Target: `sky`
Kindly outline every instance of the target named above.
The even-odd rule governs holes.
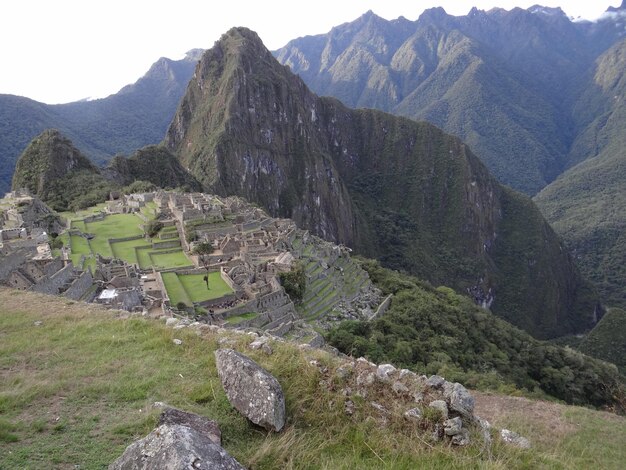
[[[0,94],[14,94],[53,104],[108,96],[141,77],[159,57],[182,58],[185,52],[194,48],[209,49],[221,35],[233,26],[245,26],[256,31],[269,49],[278,49],[292,39],[307,35],[327,33],[333,26],[354,20],[370,9],[383,18],[394,19],[401,16],[414,21],[427,8],[441,6],[451,15],[466,15],[473,6],[486,11],[496,6],[509,10],[516,6],[527,8],[537,3],[553,7],[560,6],[569,17],[594,20],[610,6],[619,6],[621,0],[608,0],[597,2],[586,0],[371,0],[316,0],[305,2],[278,0],[31,0],[2,0],[0,4]]]

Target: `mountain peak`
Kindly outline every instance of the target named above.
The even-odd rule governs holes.
[[[83,170],[94,173],[98,172],[97,168],[74,146],[72,142],[55,129],[47,129],[33,139],[17,161],[12,185],[13,189],[27,188],[33,194],[43,198],[49,189],[50,184],[55,180],[63,177],[71,172]]]
[[[427,20],[440,20],[446,18],[448,15],[444,8],[440,7],[435,7],[424,10],[418,19],[418,21]]]
[[[610,7],[605,11],[610,12],[626,12],[626,0],[623,0],[621,5],[618,7]]]
[[[195,48],[186,52],[184,59],[184,60],[197,62],[196,61],[200,60],[201,57],[205,50],[201,48]]]

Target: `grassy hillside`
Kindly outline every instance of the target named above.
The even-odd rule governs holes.
[[[621,370],[622,374],[626,375],[626,311],[618,308],[612,308],[607,313],[594,328],[582,341],[578,347],[583,353],[605,360],[610,361],[617,365]]]
[[[591,404],[598,406],[621,407],[624,403],[614,397],[624,397],[625,390],[615,366],[586,356],[572,349],[555,346],[535,339],[485,310],[476,306],[466,297],[460,296],[447,287],[435,288],[416,279],[382,268],[376,262],[366,261],[363,265],[376,285],[380,287],[385,295],[394,294],[390,307],[383,316],[370,322],[358,321],[344,322],[329,333],[329,342],[344,352],[357,356],[364,355],[376,362],[390,361],[401,366],[444,376],[475,388],[523,389],[532,394],[547,394],[573,404]]]
[[[227,344],[250,355],[279,379],[286,396],[288,424],[281,434],[267,434],[254,427],[230,407],[217,377],[213,353],[221,337],[209,332],[199,335],[192,329],[172,330],[155,321],[139,318],[126,319],[92,305],[86,305],[52,297],[0,289],[0,468],[106,468],[134,439],[145,436],[155,425],[159,410],[151,406],[156,400],[215,419],[220,424],[224,447],[246,467],[258,469],[287,468],[322,468],[329,469],[384,468],[404,469],[425,468],[587,468],[592,462],[597,468],[618,469],[626,458],[626,419],[589,410],[539,402],[533,406],[544,411],[519,415],[520,406],[495,407],[507,399],[478,397],[479,409],[491,422],[523,431],[533,444],[531,451],[511,450],[497,441],[489,452],[475,439],[476,444],[461,449],[430,443],[418,428],[393,413],[384,425],[369,400],[390,404],[394,398],[376,393],[365,400],[355,400],[355,413],[351,417],[344,414],[342,389],[324,385],[320,371],[308,362],[314,358],[333,371],[338,360],[320,351],[305,352],[288,343],[275,343],[273,356],[246,349],[247,336],[233,335]],[[173,338],[183,339],[182,346],[174,345]]]

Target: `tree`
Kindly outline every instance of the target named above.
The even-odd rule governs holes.
[[[204,267],[206,271],[206,275],[203,277],[209,290],[209,270],[211,261],[210,256],[214,250],[212,245],[208,242],[201,242],[194,247],[193,253],[197,255],[200,262]]]

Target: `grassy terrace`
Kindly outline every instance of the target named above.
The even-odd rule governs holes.
[[[192,267],[193,264],[181,249],[169,248],[153,248],[152,242],[163,242],[158,237],[153,240],[144,237],[142,226],[143,220],[135,214],[115,214],[106,216],[104,220],[86,223],[81,220],[73,220],[71,227],[93,236],[91,240],[75,235],[70,236],[64,235],[63,241],[70,244],[72,252],[71,258],[77,266],[82,255],[88,259],[85,265],[95,267],[95,253],[107,257],[115,257],[136,265],[143,269],[147,269],[154,266],[158,269],[165,269],[183,267]],[[98,211],[94,210],[65,215],[69,217],[87,216]],[[127,238],[128,237],[140,237],[135,239],[111,243],[111,239]],[[156,209],[154,202],[152,207],[143,208],[146,214],[152,214]],[[165,227],[166,232],[172,233],[176,231],[175,227]],[[166,241],[175,241],[176,237]]]
[[[207,289],[206,284],[203,278],[204,274],[179,275],[172,272],[162,273],[163,281],[167,290],[172,305],[176,306],[180,301],[190,306],[192,302],[200,302],[221,297],[227,294],[233,293],[232,289],[224,282],[218,272],[211,272],[209,276],[209,289]]]

